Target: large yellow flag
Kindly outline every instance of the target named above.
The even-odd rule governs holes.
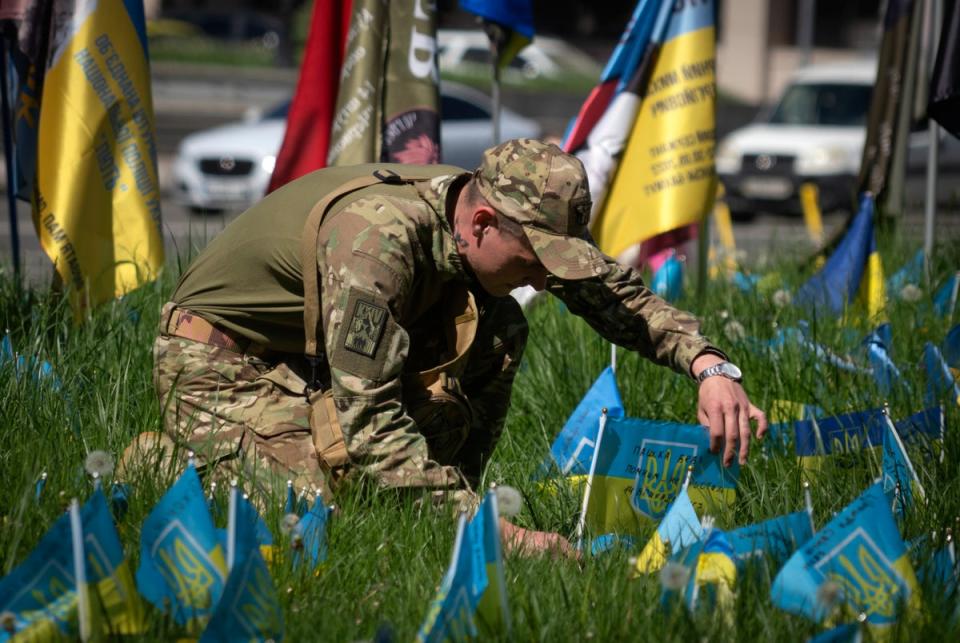
[[[154,120],[146,46],[142,0],[54,0],[49,52],[40,107],[37,168],[33,206],[34,221],[40,241],[69,290],[75,311],[120,296],[155,278],[164,261],[154,133]]]
[[[715,49],[714,1],[676,4],[638,116],[634,122],[627,146],[601,213],[594,225],[594,236],[602,251],[616,257],[630,246],[664,232],[697,222],[711,209],[715,192],[714,150],[715,146]]]

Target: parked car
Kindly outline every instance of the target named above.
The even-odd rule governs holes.
[[[819,187],[821,207],[826,210],[845,207],[850,204],[860,166],[868,111],[876,73],[876,60],[863,60],[854,62],[812,66],[800,70],[794,75],[774,108],[757,122],[729,134],[717,147],[716,170],[726,190],[726,200],[735,216],[746,217],[757,211],[800,213],[798,190],[803,183],[812,182]]]
[[[599,76],[600,68],[596,61],[580,50],[557,38],[536,36],[533,42],[524,47],[508,65],[505,76],[516,75],[528,80],[543,78],[557,79],[570,74],[595,78]],[[441,72],[447,72],[486,76],[490,75],[490,46],[488,36],[481,30],[454,30],[442,29],[437,32],[438,64]]]
[[[178,202],[195,210],[243,209],[262,197],[268,185],[283,138],[290,101],[286,101],[265,115],[191,134],[182,140],[173,164],[174,197]],[[482,152],[492,145],[491,106],[489,97],[470,88],[450,83],[441,83],[441,148],[442,162],[470,169],[479,165]],[[543,132],[536,122],[503,107],[501,111],[501,132],[503,140],[522,137],[539,138]]]

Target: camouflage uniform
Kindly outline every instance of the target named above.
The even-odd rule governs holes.
[[[326,357],[321,373],[343,432],[351,471],[363,471],[386,487],[426,489],[465,500],[502,432],[512,386],[528,334],[524,316],[515,300],[484,295],[460,259],[449,222],[457,192],[470,175],[454,167],[419,168],[433,177],[403,185],[380,184],[349,194],[332,206],[319,229],[317,257]],[[311,437],[306,383],[311,377],[301,355],[303,344],[303,274],[292,247],[318,193],[352,174],[402,167],[382,165],[321,170],[289,184],[237,218],[186,271],[164,316],[174,307],[198,316],[249,346],[237,353],[178,337],[164,320],[156,346],[156,385],[166,411],[167,430],[176,440],[187,443],[204,461],[297,477],[303,485],[319,485],[320,472]],[[539,259],[550,272],[547,288],[608,339],[686,374],[698,353],[715,350],[699,332],[698,320],[669,306],[643,285],[638,273],[604,256],[586,239],[590,202],[581,164],[555,147],[532,141],[512,141],[488,151],[474,177],[481,194],[502,213],[521,224]],[[478,329],[461,375],[444,379],[443,388],[461,404],[434,409],[420,404],[416,375],[449,357],[442,326],[444,302],[465,286],[473,292],[479,309]]]

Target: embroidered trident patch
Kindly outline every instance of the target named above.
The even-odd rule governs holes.
[[[382,337],[387,317],[386,309],[368,302],[357,300],[346,336],[344,340],[344,347],[349,350],[366,356],[374,359],[380,341]]]

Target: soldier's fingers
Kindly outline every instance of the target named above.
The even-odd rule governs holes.
[[[763,439],[768,430],[768,421],[765,413],[758,408],[751,404],[750,405],[750,418],[757,422],[757,435],[758,439]]]
[[[724,417],[722,412],[717,410],[708,414],[706,423],[709,427],[710,439],[710,451],[715,454],[720,452],[722,446],[724,441]]]
[[[732,464],[736,451],[736,447],[739,436],[739,428],[738,407],[732,406],[725,410],[723,415],[725,435],[725,445],[723,457],[723,464],[726,468]]]
[[[746,464],[751,436],[750,419],[748,413],[742,410],[738,413],[739,433],[740,442],[739,447],[739,464],[742,465]]]

